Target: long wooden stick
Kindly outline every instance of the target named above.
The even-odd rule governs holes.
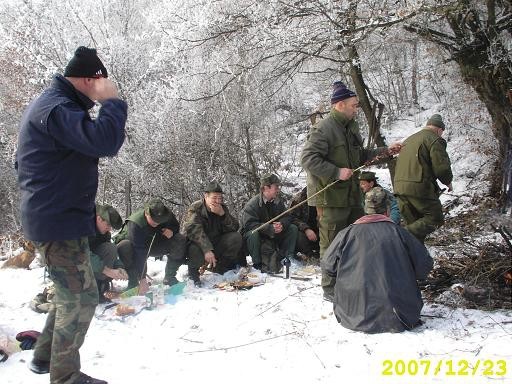
[[[147,273],[147,261],[149,257],[152,246],[156,236],[156,232],[155,232],[152,238],[146,255],[143,270],[140,276],[139,281],[143,279]],[[140,289],[139,288],[137,292],[140,293]]]
[[[331,187],[335,184],[341,180],[337,179],[326,186],[312,195],[301,202],[288,209],[275,217],[266,222],[262,224],[252,231],[253,234],[257,232],[261,229],[294,210],[308,201],[314,197],[315,197],[326,190]],[[353,174],[360,170],[370,165],[370,164],[367,165],[365,164],[353,170]]]

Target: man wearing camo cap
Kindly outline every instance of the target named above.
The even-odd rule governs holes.
[[[432,268],[433,261],[424,245],[408,231],[389,220],[386,194],[381,190],[375,188],[366,195],[366,206],[367,214],[339,233],[328,248],[321,263],[322,271],[336,280],[334,294],[334,313],[339,323],[346,328],[367,333],[398,332],[412,329],[420,324],[420,314],[423,304],[416,280],[425,279]]]

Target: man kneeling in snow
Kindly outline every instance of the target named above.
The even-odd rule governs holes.
[[[339,233],[327,249],[321,265],[324,272],[336,279],[334,294],[334,313],[339,323],[348,329],[370,333],[397,332],[411,329],[420,324],[420,314],[423,304],[420,292],[416,280],[425,279],[432,268],[433,261],[424,245],[406,230],[391,221],[386,206],[386,195],[380,189],[374,189],[366,194],[365,201],[367,214]]]

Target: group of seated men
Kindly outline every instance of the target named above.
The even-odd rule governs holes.
[[[246,264],[245,255],[250,254],[255,267],[265,272],[276,273],[280,270],[283,259],[296,257],[309,258],[318,258],[318,229],[316,209],[302,202],[307,198],[306,188],[293,197],[290,207],[303,203],[287,214],[256,231],[263,223],[268,222],[285,211],[286,207],[279,195],[281,182],[275,174],[269,174],[260,179],[260,193],[248,201],[241,213],[241,225],[224,202],[224,193],[220,184],[215,181],[209,183],[204,190],[203,198],[191,204],[187,211],[181,235],[179,223],[172,211],[159,199],[152,199],[128,217],[124,223],[119,214],[112,206],[96,204],[96,235],[89,238],[92,263],[100,292],[106,291],[112,279],[128,280],[128,288],[147,285],[146,274],[146,261],[149,256],[160,258],[167,256],[164,284],[169,285],[177,283],[176,272],[181,265],[187,263],[189,276],[197,286],[201,285],[200,270],[206,268],[221,274],[237,266]],[[374,172],[363,172],[360,177],[361,190],[365,193],[373,189],[385,190],[393,217],[393,195],[378,185]],[[111,239],[112,229],[120,231]]]
[[[225,202],[221,185],[215,181],[210,182],[204,190],[203,198],[190,205],[185,216],[182,235],[177,218],[159,199],[152,199],[123,222],[117,211],[111,206],[98,204],[96,210],[96,236],[90,238],[91,260],[101,294],[107,290],[112,279],[128,279],[128,288],[147,289],[146,261],[149,256],[161,257],[167,255],[164,284],[169,285],[177,283],[176,272],[181,265],[187,263],[189,276],[196,286],[201,286],[200,272],[207,268],[219,274],[247,263],[245,255],[250,254],[255,267],[265,272],[276,273],[280,270],[283,260],[301,255],[305,257],[318,257],[318,231],[316,210],[305,203],[307,192],[305,188],[292,199],[290,206],[301,205],[290,212],[279,217],[287,209],[280,195],[280,179],[271,173],[260,179],[260,193],[248,200],[241,213],[241,223],[230,212]],[[415,279],[424,279],[432,267],[432,260],[423,245],[399,225],[400,215],[393,195],[378,184],[374,172],[362,172],[359,177],[361,191],[365,194],[365,215],[340,233],[327,249],[321,264],[326,272],[336,278],[334,312],[339,322],[347,328],[369,332],[399,331],[413,328],[418,324],[422,301]],[[113,228],[119,230],[112,243],[110,232]]]
[[[224,201],[224,193],[220,184],[215,181],[210,182],[204,190],[203,198],[190,205],[185,216],[182,235],[179,223],[172,211],[159,199],[152,199],[123,222],[119,214],[112,206],[96,204],[96,234],[89,239],[92,264],[101,294],[107,290],[112,279],[128,280],[128,288],[139,287],[144,289],[148,284],[146,277],[146,259],[151,256],[158,258],[167,257],[163,284],[170,285],[177,283],[176,272],[181,265],[187,263],[189,276],[197,286],[201,286],[200,271],[206,268],[221,274],[237,266],[246,265],[246,253],[251,255],[255,267],[265,272],[278,272],[283,258],[296,256],[296,244],[305,257],[316,256],[318,247],[316,216],[302,220],[301,214],[287,215],[258,231],[253,230],[286,210],[283,200],[279,198],[280,179],[274,174],[261,178],[260,193],[248,202],[241,213],[241,225],[236,217],[232,215]],[[112,228],[119,231],[111,240]],[[298,227],[306,240],[298,236]]]

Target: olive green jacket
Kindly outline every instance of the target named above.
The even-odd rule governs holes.
[[[201,249],[205,253],[209,251],[213,251],[222,234],[237,231],[239,227],[239,223],[237,219],[230,214],[226,205],[222,204],[225,214],[221,216],[216,215],[208,210],[203,199],[191,204],[187,212],[184,224],[184,230],[189,240],[197,244]]]
[[[397,195],[420,197],[427,199],[437,199],[439,195],[440,191],[437,180],[446,185],[451,184],[453,177],[450,160],[446,150],[447,142],[429,129],[423,129],[406,139],[398,157],[395,171],[394,182],[394,193]]]
[[[307,141],[303,149],[300,162],[307,173],[307,191],[309,197],[329,184],[339,178],[339,168],[345,168],[354,169],[358,167],[371,156],[382,150],[363,150],[363,141],[360,134],[358,124],[354,119],[349,120],[341,113],[332,108],[328,117],[318,122],[311,130]],[[340,181],[308,202],[309,206],[328,207],[361,207],[362,201],[362,193],[359,187],[358,179],[356,175],[345,181]]]

